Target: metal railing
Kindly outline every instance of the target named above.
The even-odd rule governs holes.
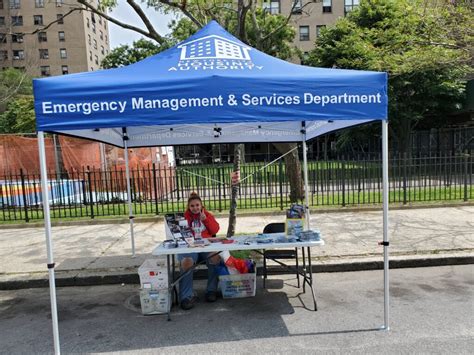
[[[189,193],[198,192],[208,209],[214,211],[227,211],[230,205],[230,175],[233,165],[205,165],[178,167],[164,167],[153,164],[146,167],[131,168],[131,196],[135,215],[154,215],[185,210]],[[452,201],[467,201],[473,199],[473,165],[472,152],[463,152],[432,156],[403,156],[391,157],[389,164],[390,185],[389,202],[404,204],[419,202]],[[50,173],[48,182],[52,218],[69,219],[84,217],[120,216],[128,214],[125,171],[122,167],[105,170],[85,167],[80,171],[67,171],[60,174]],[[310,205],[315,206],[346,206],[378,204],[382,202],[382,182],[381,157],[359,157],[348,159],[342,158],[332,161],[309,161]],[[284,210],[290,203],[290,185],[285,170],[296,168],[286,166],[281,160],[264,168],[265,163],[247,163],[242,165],[241,178],[247,178],[241,183],[238,204],[238,209],[263,209]],[[39,175],[20,170],[16,174],[0,175],[0,221],[22,221],[39,220],[43,218],[40,179]]]

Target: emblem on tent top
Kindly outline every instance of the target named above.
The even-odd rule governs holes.
[[[250,55],[251,47],[217,35],[211,35],[200,38],[181,44],[177,48],[181,50],[180,56],[177,65],[168,69],[168,71],[183,71],[190,70],[194,71],[201,70],[261,70],[264,66],[255,65],[252,60]]]
[[[212,35],[194,40],[182,45],[178,46],[181,50],[180,60],[209,59],[227,59],[250,60],[249,51],[251,48],[238,43],[216,35]]]

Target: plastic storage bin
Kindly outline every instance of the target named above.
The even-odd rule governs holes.
[[[162,290],[140,290],[140,297],[142,314],[147,315],[163,314],[169,312],[171,304],[169,294],[167,289]]]
[[[235,298],[254,297],[256,293],[256,273],[239,274],[227,275],[223,275],[219,276],[219,285],[222,292],[223,298]]]
[[[166,264],[166,260],[163,258],[157,258],[155,259],[149,259],[145,260],[143,264],[139,267],[138,271],[140,279],[141,288],[144,289],[159,290],[168,288],[168,273]]]

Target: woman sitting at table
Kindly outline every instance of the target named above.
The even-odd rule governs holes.
[[[219,225],[214,216],[204,208],[201,198],[195,193],[192,192],[188,200],[187,209],[184,215],[187,221],[189,226],[192,230],[195,238],[209,238],[215,235],[219,230]],[[195,263],[205,260],[208,268],[208,279],[206,293],[205,297],[207,302],[215,302],[217,298],[218,275],[216,267],[220,262],[220,256],[218,255],[208,258],[210,253],[203,252],[197,253],[181,254],[177,256],[180,263],[181,274],[192,268]],[[179,296],[181,308],[187,310],[193,308],[198,299],[193,290],[193,273],[191,272],[181,279],[179,283]]]

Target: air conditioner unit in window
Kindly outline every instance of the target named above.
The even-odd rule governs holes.
[[[23,41],[23,38],[17,38],[17,42],[19,43],[23,43],[24,39]]]
[[[13,56],[13,59],[18,60],[20,59],[20,56]]]
[[[49,55],[43,55],[43,59],[49,59]]]

